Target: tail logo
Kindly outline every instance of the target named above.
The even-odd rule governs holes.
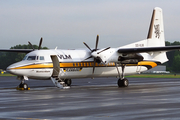
[[[156,25],[154,25],[155,31],[154,33],[157,35],[154,37],[159,38],[160,38],[160,25],[158,24]]]

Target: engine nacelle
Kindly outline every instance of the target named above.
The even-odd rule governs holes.
[[[135,53],[133,54],[121,54],[123,55],[118,57],[118,61],[124,64],[137,64],[138,62],[143,60],[144,59],[142,55]]]

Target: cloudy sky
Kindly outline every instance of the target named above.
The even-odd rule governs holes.
[[[33,44],[38,44],[41,37],[43,37],[43,46],[54,49],[56,46],[60,49],[84,48],[83,42],[86,42],[89,46],[94,47],[95,43],[96,35],[99,34],[100,38],[99,47],[117,47],[141,40],[146,39],[150,22],[152,11],[154,7],[161,7],[163,10],[164,21],[165,31],[165,36],[166,40],[172,42],[176,41],[180,41],[180,1],[176,0],[108,0],[91,0],[87,1],[83,0],[0,0],[0,48],[9,48],[16,45],[21,44],[27,44],[29,40]]]

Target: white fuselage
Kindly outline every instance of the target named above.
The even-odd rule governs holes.
[[[36,79],[50,79],[53,73],[53,65],[52,60],[50,56],[55,55],[56,55],[59,61],[60,68],[59,77],[62,79],[83,78],[90,77],[88,78],[97,77],[109,77],[113,76],[117,77],[118,75],[117,69],[114,62],[113,61],[106,64],[107,65],[101,64],[97,64],[96,62],[94,74],[92,74],[93,68],[93,62],[94,58],[91,58],[85,61],[84,60],[88,57],[90,56],[90,51],[89,51],[85,49],[83,50],[36,50],[27,54],[23,61],[10,65],[7,69],[7,71],[15,75],[20,76],[25,76],[29,78]],[[157,66],[157,64],[151,61],[143,61],[136,64],[127,64],[126,67],[125,72],[124,70],[125,75],[133,74],[148,70],[150,68]],[[122,71],[120,66],[118,63],[118,68],[120,72],[121,73],[123,72]],[[148,58],[148,54],[144,54],[144,58]]]

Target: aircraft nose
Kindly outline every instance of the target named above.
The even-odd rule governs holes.
[[[13,63],[12,65],[8,66],[6,69],[7,72],[12,74],[16,74],[16,70],[12,68],[14,68],[14,67]]]

